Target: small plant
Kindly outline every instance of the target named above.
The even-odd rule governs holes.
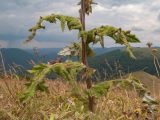
[[[20,96],[21,100],[24,101],[28,100],[32,98],[36,90],[47,90],[47,87],[44,86],[44,79],[47,74],[51,72],[53,72],[67,80],[73,85],[73,89],[77,89],[79,92],[79,88],[76,82],[76,78],[79,73],[79,72],[83,71],[83,75],[82,75],[86,82],[87,90],[83,93],[87,93],[88,97],[88,107],[90,111],[94,112],[95,108],[95,98],[98,94],[98,96],[103,95],[104,92],[110,88],[111,82],[106,82],[98,84],[94,86],[92,86],[92,75],[95,71],[94,69],[90,68],[89,67],[87,63],[87,57],[95,55],[94,54],[94,52],[90,46],[91,43],[94,44],[100,43],[101,46],[104,47],[104,37],[107,36],[113,39],[117,43],[123,45],[125,45],[127,50],[129,54],[132,58],[136,58],[135,57],[132,52],[131,47],[129,43],[133,43],[140,42],[138,38],[133,34],[132,35],[130,31],[121,30],[123,29],[107,25],[96,28],[90,30],[86,30],[85,27],[85,18],[86,14],[88,15],[93,12],[92,11],[92,5],[96,3],[91,0],[82,0],[77,4],[81,6],[80,11],[79,9],[80,15],[80,19],[74,17],[57,14],[53,14],[41,17],[40,18],[36,25],[34,26],[30,29],[28,30],[32,33],[31,34],[25,42],[28,42],[32,40],[35,36],[37,32],[37,30],[41,29],[45,29],[45,25],[42,23],[45,21],[56,24],[55,23],[58,21],[60,21],[62,32],[63,30],[64,32],[66,25],[69,30],[79,30],[78,37],[81,41],[77,43],[74,43],[70,46],[65,47],[59,54],[61,55],[70,56],[76,56],[80,58],[80,62],[77,62],[67,61],[63,63],[57,63],[53,65],[42,64],[38,65],[37,65],[30,71],[29,72],[34,74],[33,80],[28,84],[27,83],[28,88],[26,92]]]
[[[158,79],[160,76],[160,64],[157,56],[158,52],[159,51],[155,48],[152,48],[153,43],[149,42],[145,45],[147,45],[151,52],[152,57],[153,55],[153,59],[154,65],[157,73]]]

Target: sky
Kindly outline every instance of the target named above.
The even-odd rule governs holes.
[[[53,13],[58,14],[71,15],[69,16],[79,17],[78,11],[80,6],[76,6],[79,0],[0,0],[0,43],[2,47],[11,48],[31,48],[35,47],[42,48],[56,48],[63,47],[70,44],[72,42],[78,41],[77,32],[73,31],[69,31],[66,29],[62,34],[59,24],[53,24],[45,23],[47,29],[38,31],[37,35],[31,43],[25,44],[23,42],[29,34],[28,29],[34,25],[40,16],[48,15]],[[103,25],[111,25],[116,27],[120,27],[125,30],[131,30],[134,35],[135,33],[142,43],[134,44],[132,46],[142,47],[146,46],[146,42],[152,42],[156,46],[160,46],[160,0],[94,0],[99,4],[93,6],[93,13],[89,16],[87,16],[86,21],[87,29],[89,29]],[[114,40],[105,37],[105,47],[116,47]]]

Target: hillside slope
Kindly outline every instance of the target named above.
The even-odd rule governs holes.
[[[104,74],[104,69],[107,73],[111,73],[116,74],[120,71],[124,71],[122,72],[127,73],[143,70],[148,73],[156,75],[156,72],[153,61],[153,58],[149,49],[147,48],[135,48],[134,47],[133,52],[136,57],[136,60],[129,57],[127,52],[124,50],[115,50],[108,53],[103,54],[98,56],[93,57],[95,58],[90,58],[89,61],[90,66],[94,67],[94,68],[98,69],[98,71],[102,74]],[[158,59],[160,60],[160,52],[158,55]],[[158,50],[160,51],[159,47]]]
[[[138,72],[133,72],[132,75],[133,76],[137,79],[141,81],[148,90],[151,91],[153,95],[160,96],[160,88],[159,90],[160,86],[160,79],[159,79],[155,76],[147,73],[143,71],[136,71]]]
[[[8,69],[14,64],[20,65],[24,67],[25,68],[30,68],[30,66],[28,62],[28,61],[33,60],[34,60],[34,56],[27,52],[23,50],[15,48],[10,48],[8,49],[2,49],[2,53],[6,68]]]

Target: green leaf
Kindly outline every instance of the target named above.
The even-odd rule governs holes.
[[[37,73],[41,71],[45,68],[47,67],[47,65],[42,63],[43,64],[36,65],[31,69],[33,70],[26,70],[30,73],[33,74]]]
[[[43,25],[44,21],[46,21],[50,23],[56,23],[57,20],[61,21],[60,22],[62,31],[64,31],[65,27],[66,22],[67,23],[68,29],[71,30],[79,30],[79,32],[82,28],[82,26],[80,20],[77,18],[68,16],[60,15],[52,14],[50,15],[49,15],[41,17],[40,18],[36,24],[36,25],[29,29],[29,32],[31,32],[31,34],[25,42],[30,42],[35,36],[37,32],[37,30],[41,29],[45,29],[45,25]]]
[[[104,81],[106,82],[102,82],[98,84],[97,84],[91,88],[86,91],[86,93],[90,95],[91,96],[100,97],[105,95],[111,87],[113,85],[113,81]]]
[[[21,102],[26,102],[30,100],[34,95],[36,90],[36,86],[37,86],[36,82],[35,82],[31,83],[31,84],[25,92],[21,94],[19,94],[19,98]]]
[[[54,120],[54,114],[52,114],[51,113],[50,118],[49,120]]]
[[[30,83],[27,83],[27,88],[23,93],[19,95],[21,101],[26,102],[30,100],[34,95],[37,90],[39,90],[47,92],[48,90],[47,86],[45,86],[45,84],[44,80],[47,75],[52,72],[55,73],[66,80],[69,81],[72,86],[76,86],[76,78],[79,72],[87,67],[81,63],[77,62],[67,61],[63,63],[57,63],[52,65],[42,64],[37,65],[33,67],[32,71],[34,71],[34,76]]]
[[[123,45],[125,45],[130,56],[130,57],[135,58],[135,57],[132,52],[132,46],[131,48],[130,43],[137,43],[141,41],[135,36],[136,35],[130,33],[130,31],[125,31],[120,29],[122,28],[118,28],[111,26],[106,25],[108,26],[103,26],[96,28],[93,29],[88,31],[81,31],[80,33],[80,37],[84,38],[88,47],[90,43],[91,43],[95,44],[99,42],[103,48],[104,46],[104,37],[106,36],[110,37],[114,40],[115,40],[116,43]]]
[[[37,90],[39,90],[43,92],[48,92],[48,87],[46,86],[44,81],[40,82],[37,86]]]

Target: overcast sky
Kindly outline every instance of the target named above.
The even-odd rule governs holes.
[[[69,45],[69,43],[77,40],[76,32],[70,32],[66,30],[64,33],[60,32],[60,28],[59,25],[49,24],[46,23],[48,29],[44,30],[38,31],[37,37],[30,43],[24,45],[23,42],[29,34],[28,29],[35,24],[39,17],[39,16],[48,15],[52,13],[56,13],[78,17],[78,13],[79,7],[77,4],[79,0],[0,0],[0,44],[4,47],[11,47],[24,48],[41,47],[45,48],[50,47],[62,47],[65,45]],[[144,46],[149,41],[153,42],[154,46],[160,46],[160,0],[94,0],[99,4],[93,7],[93,14],[87,17],[86,21],[87,23],[87,29],[88,29],[102,25],[112,25],[117,27],[121,27],[126,30],[132,30],[132,33],[136,34],[141,41],[141,43],[135,46]],[[105,41],[105,47],[111,47],[115,46],[113,40],[106,38]]]

